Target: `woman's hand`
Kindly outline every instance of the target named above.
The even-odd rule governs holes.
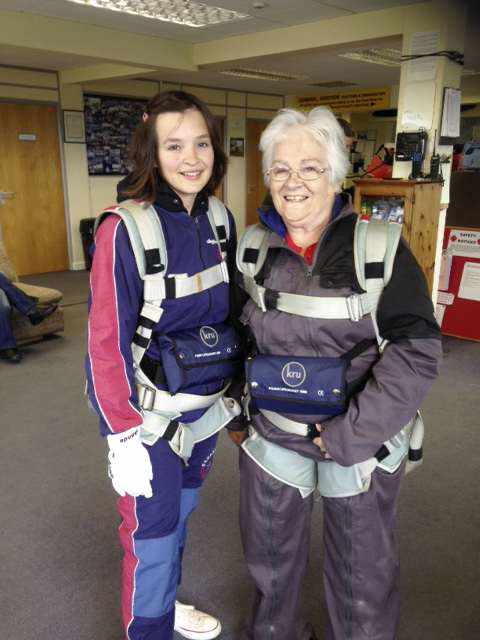
[[[228,435],[231,440],[235,445],[240,446],[247,436],[248,434],[246,428],[245,430],[237,431],[228,431]]]
[[[320,450],[324,455],[325,459],[332,459],[330,455],[328,453],[324,445],[322,438],[319,436],[315,438],[312,441]],[[316,427],[319,434],[322,432],[322,427],[320,423],[316,423]]]

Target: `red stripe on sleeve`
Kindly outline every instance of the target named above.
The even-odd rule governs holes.
[[[112,215],[103,222],[96,235],[96,245],[90,280],[91,294],[91,304],[88,325],[88,353],[90,361],[93,387],[98,406],[105,421],[112,432],[120,432],[143,423],[141,414],[132,401],[132,392],[133,370],[130,352],[122,354],[121,343],[117,288],[118,284],[115,279],[115,246],[117,230],[122,221],[117,217]],[[123,340],[123,344],[127,344],[130,351],[130,344],[128,340]]]

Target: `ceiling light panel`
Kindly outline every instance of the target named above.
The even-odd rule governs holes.
[[[237,77],[254,79],[278,82],[281,81],[304,80],[308,79],[308,75],[290,74],[283,72],[279,72],[272,70],[255,69],[238,67],[236,68],[228,69],[219,71],[222,74]]]
[[[401,58],[402,54],[400,50],[389,48],[380,49],[372,48],[363,50],[338,54],[340,57],[363,62],[385,66],[395,67],[399,67],[402,62]]]
[[[67,1],[95,8],[110,10],[128,14],[196,28],[204,27],[247,19],[252,17],[246,14],[189,0],[65,0]]]
[[[314,86],[322,88],[334,88],[341,87],[354,86],[358,83],[353,82],[349,82],[341,80],[337,80],[335,81],[328,81],[311,83],[311,86]]]

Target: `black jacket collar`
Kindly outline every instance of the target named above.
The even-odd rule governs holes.
[[[169,185],[163,181],[158,180],[157,184],[156,197],[154,204],[165,210],[172,212],[186,212],[186,210],[181,199]],[[194,217],[206,213],[208,209],[208,192],[204,189],[197,194],[192,208],[191,215]]]
[[[170,186],[158,176],[156,187],[156,196],[154,204],[160,208],[173,213],[187,212],[180,198]],[[204,189],[197,194],[191,213],[193,217],[204,214],[208,211],[208,191]],[[127,199],[123,194],[124,189],[129,186],[130,180],[130,176],[128,175],[117,184],[117,200],[119,203]]]

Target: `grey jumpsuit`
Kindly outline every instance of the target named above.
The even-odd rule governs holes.
[[[341,465],[349,466],[374,456],[383,442],[394,436],[414,415],[436,376],[441,358],[440,334],[423,274],[406,245],[401,242],[395,260],[392,278],[382,294],[377,315],[381,335],[390,341],[380,358],[375,345],[353,360],[347,372],[347,381],[363,380],[359,391],[350,399],[346,413],[333,417],[288,415],[299,422],[321,422],[325,430],[322,435],[328,453]],[[324,589],[328,619],[325,640],[395,640],[399,614],[398,561],[395,538],[396,505],[403,471],[403,466],[393,475],[376,468],[369,491],[352,497],[323,499],[325,560],[323,570]],[[313,497],[302,498],[298,490],[275,480],[242,451],[240,457],[241,487],[240,511],[241,533],[247,565],[255,587],[253,607],[244,633],[247,640],[308,640],[315,637],[309,625],[302,627],[299,618],[299,597],[302,580],[307,566]],[[277,213],[272,209],[263,220],[269,230],[269,251],[264,270],[264,286],[272,290],[318,296],[345,296],[361,291],[355,275],[353,255],[353,235],[356,217],[348,203],[330,224],[319,241],[311,268],[288,247],[278,231]],[[366,316],[359,321],[311,319],[280,312],[272,308],[263,313],[252,300],[247,300],[240,320],[250,329],[260,354],[338,357],[365,339],[376,337],[371,316]],[[252,416],[253,427],[267,439],[325,464],[322,453],[308,438],[282,432],[259,413]]]

